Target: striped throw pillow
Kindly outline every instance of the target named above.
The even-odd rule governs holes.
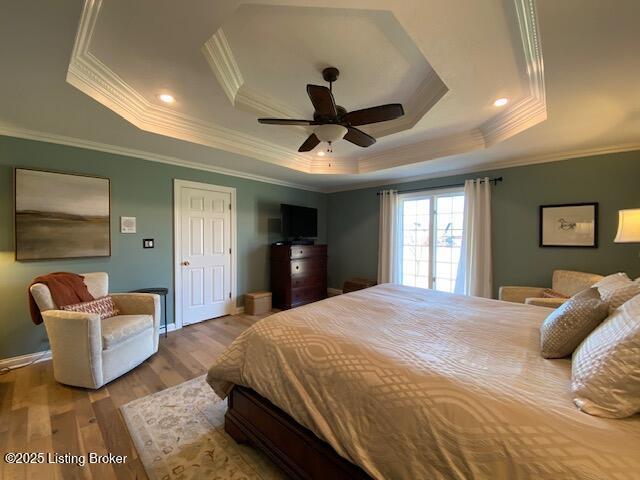
[[[113,300],[110,296],[105,296],[92,301],[63,306],[60,308],[63,310],[98,314],[101,319],[112,317],[119,315],[119,311],[116,306]]]
[[[595,416],[614,418],[621,418],[630,416],[640,412],[640,349],[640,296],[636,296],[621,306],[586,338],[573,354],[571,388],[574,395],[574,403],[580,410]]]

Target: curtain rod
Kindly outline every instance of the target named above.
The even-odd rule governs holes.
[[[465,185],[463,181],[463,183],[452,184],[432,187],[425,187],[405,190],[401,190],[397,191],[398,194],[407,193],[417,192],[422,191],[434,190],[447,188],[460,187]],[[493,183],[495,186],[499,182],[503,182],[503,177],[499,176],[501,177],[497,177],[489,179],[489,183]],[[377,191],[377,195],[381,195],[381,191]],[[484,182],[484,180],[480,180],[480,184]]]

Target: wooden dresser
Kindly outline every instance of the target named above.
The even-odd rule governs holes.
[[[280,309],[288,309],[323,299],[327,297],[327,245],[272,245],[271,250],[271,290],[273,294],[273,307]]]

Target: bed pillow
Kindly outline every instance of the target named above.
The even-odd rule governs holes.
[[[620,307],[585,339],[573,354],[571,388],[574,396],[573,400],[576,406],[582,411],[595,416],[611,418],[621,418],[631,416],[640,411],[640,296],[636,296]]]
[[[578,293],[565,302],[548,316],[541,327],[541,353],[544,358],[561,358],[571,355],[584,339],[608,316],[609,308],[607,303],[601,300],[600,295],[597,288],[589,288]]]
[[[110,296],[105,296],[92,301],[63,306],[60,308],[63,310],[90,313],[95,313],[99,315],[101,319],[107,318],[119,315],[119,311],[116,306],[113,300]]]
[[[640,293],[640,282],[634,282],[624,273],[616,273],[606,277],[593,285],[597,287],[603,301],[606,301],[609,305],[609,309],[610,313],[627,301]]]

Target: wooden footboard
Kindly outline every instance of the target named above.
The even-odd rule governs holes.
[[[225,418],[225,430],[237,443],[248,443],[262,450],[288,475],[293,479],[316,480],[372,480],[363,470],[337,454],[330,445],[316,437],[312,432],[299,424],[290,416],[251,389],[235,386],[228,397],[228,408]]]

